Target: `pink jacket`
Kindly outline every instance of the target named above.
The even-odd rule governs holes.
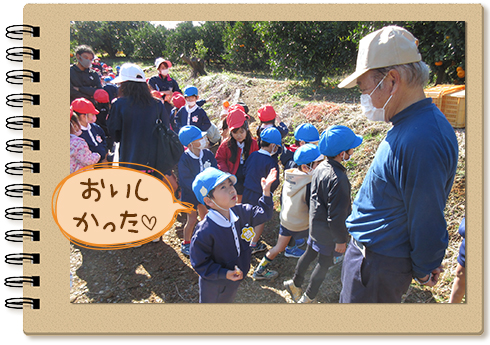
[[[88,145],[84,139],[70,133],[70,174],[86,166],[97,163],[100,158],[100,153],[94,153],[90,151]]]

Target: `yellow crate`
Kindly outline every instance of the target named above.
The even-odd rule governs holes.
[[[449,94],[444,98],[446,98],[444,107],[442,111],[448,120],[454,128],[465,128],[465,90]]]
[[[433,102],[441,111],[443,113],[454,128],[461,128],[465,127],[465,97],[464,95],[465,85],[438,85],[424,90],[426,97],[432,98]],[[449,97],[457,93],[458,93],[463,92],[463,94],[456,97]]]

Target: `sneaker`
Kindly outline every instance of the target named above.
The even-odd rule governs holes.
[[[190,250],[190,243],[188,244],[183,244],[182,242],[181,247],[181,253],[187,256],[189,256]]]
[[[287,247],[284,254],[286,257],[299,258],[304,254],[305,250],[303,250],[299,248],[296,246],[292,247]]]
[[[297,302],[301,297],[303,293],[302,289],[300,287],[296,287],[292,279],[288,280],[283,282],[285,283],[283,283],[290,295],[294,302]]]
[[[159,242],[161,237],[157,237],[159,238],[154,239],[152,242]]]
[[[296,303],[312,303],[313,301],[313,299],[310,299],[306,294],[305,292],[301,297],[299,301]]]
[[[261,242],[260,242],[255,246],[254,247],[252,246],[250,247],[252,252],[252,255],[257,253],[260,252],[265,251],[267,248],[265,244]]]
[[[252,276],[254,280],[268,280],[272,281],[273,280],[278,276],[278,272],[273,270],[266,269],[261,272],[258,272],[258,270],[254,271],[253,276]]]
[[[333,264],[336,265],[342,262],[344,258],[344,254],[339,256],[334,256],[333,260]]]
[[[303,238],[297,240],[295,240],[295,243],[296,247],[302,247],[306,244],[306,240]]]

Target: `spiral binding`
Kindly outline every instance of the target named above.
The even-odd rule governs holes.
[[[21,276],[17,277],[6,277],[4,285],[11,287],[23,287],[23,284],[26,283],[30,284],[35,287],[39,287],[40,285],[40,277],[38,276]]]
[[[40,37],[40,27],[30,26],[32,25],[27,25],[23,24],[25,25],[16,25],[8,26],[6,29],[6,37],[10,38],[11,39],[22,40],[23,38],[23,33],[29,33],[34,37]],[[21,37],[15,37],[17,36],[15,35],[19,36]]]
[[[23,242],[25,237],[26,238],[31,238],[32,241],[40,241],[40,233],[41,232],[32,230],[24,229],[20,229],[18,230],[10,230],[5,233],[5,238],[7,241],[14,242]]]
[[[26,56],[30,56],[32,60],[40,60],[40,50],[29,47],[14,47],[6,50],[7,55],[6,58],[11,61],[16,62],[23,62],[24,57]]]
[[[26,192],[31,193],[32,196],[39,196],[40,194],[40,186],[38,185],[24,184],[13,184],[5,187],[5,195],[11,197],[23,198],[23,193]]]
[[[41,77],[39,72],[26,69],[7,71],[6,80],[9,84],[21,85],[25,82],[39,83]],[[40,49],[22,46],[10,48],[6,51],[8,60],[22,63],[25,59],[40,60]],[[5,165],[5,172],[12,175],[22,175],[27,171],[34,173],[40,173],[40,162],[21,161],[19,162],[10,162]],[[13,108],[23,107],[27,103],[34,105],[40,105],[40,94],[21,93],[19,94],[11,94],[6,97],[6,104]],[[5,196],[22,198],[26,192],[33,196],[40,196],[40,186],[29,184],[13,184],[5,187]],[[21,154],[25,150],[30,149],[36,151],[40,150],[40,141],[28,139],[14,139],[6,142],[7,151]],[[36,117],[25,116],[15,116],[7,118],[6,127],[13,130],[23,130],[26,125],[36,128],[40,128],[40,119]],[[29,25],[14,25],[6,28],[6,36],[11,39],[22,40],[25,33],[31,34],[32,37],[40,37],[40,28]],[[25,215],[36,219],[40,218],[40,209],[31,207],[13,207],[5,210],[5,218],[13,220],[23,220]],[[6,264],[21,265],[27,260],[34,264],[40,264],[40,253],[15,253],[4,256]],[[12,242],[20,242],[29,237],[34,241],[40,241],[40,232],[26,229],[6,231],[5,239]],[[23,287],[25,282],[35,287],[40,287],[40,276],[20,276],[18,277],[9,277],[5,279],[4,285],[11,287]],[[40,299],[25,297],[21,298],[11,298],[4,301],[7,308],[23,309],[24,305],[29,305],[34,309],[40,309]]]
[[[39,173],[40,171],[40,164],[35,162],[23,161],[19,161],[21,162],[10,162],[5,165],[6,169],[5,170],[6,173],[13,175],[23,175],[23,171],[25,170],[29,170],[33,173]]]
[[[27,298],[11,298],[5,300],[5,305],[7,308],[18,309],[23,309],[23,306],[27,304],[27,305],[31,305],[32,309],[40,309],[40,301],[39,299]]]
[[[22,153],[24,147],[29,147],[33,150],[36,151],[40,150],[40,141],[38,140],[24,139],[13,139],[6,142],[6,150],[11,152],[18,153]]]
[[[23,126],[26,124],[31,126],[33,128],[40,128],[40,118],[36,117],[26,116],[14,116],[6,119],[6,127],[13,130],[23,130]]]
[[[23,260],[28,260],[32,262],[32,264],[39,264],[40,262],[40,255],[37,253],[15,253],[13,254],[9,254],[5,256],[5,262],[9,264],[18,265],[23,265]]]
[[[33,82],[36,83],[40,82],[40,74],[41,73],[30,70],[22,69],[24,70],[16,70],[8,71],[6,75],[7,76],[6,81],[9,83],[18,85],[22,85],[24,81],[24,79],[29,79]]]

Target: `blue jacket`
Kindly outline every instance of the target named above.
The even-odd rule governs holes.
[[[161,91],[166,91],[170,90],[173,92],[178,91],[176,92],[182,93],[181,89],[179,87],[177,82],[172,78],[168,76],[164,78],[163,79],[160,75],[156,75],[156,76],[151,77],[148,82],[148,83],[154,90]]]
[[[202,131],[206,131],[211,127],[211,123],[206,113],[203,109],[198,106],[196,110],[195,110],[189,115],[187,110],[187,106],[183,106],[177,112],[174,117],[175,126],[174,130],[177,134],[183,126],[188,125],[193,125],[197,127]]]
[[[202,157],[199,159],[195,157],[188,148],[182,155],[178,164],[178,174],[179,184],[181,188],[181,201],[185,202],[189,202],[195,205],[199,203],[192,190],[192,184],[196,176],[206,168],[211,167],[217,168],[217,162],[213,153],[209,149],[202,150]]]
[[[412,262],[413,276],[422,278],[438,267],[443,260],[448,243],[448,236],[444,214],[445,204],[453,183],[458,160],[458,143],[453,129],[447,120],[429,98],[416,102],[394,116],[391,120],[393,125],[380,145],[353,205],[351,214],[346,221],[349,231],[355,239],[363,243],[369,249],[384,256],[411,258]]]
[[[267,153],[262,150],[252,152],[249,157],[245,162],[244,169],[245,180],[244,181],[244,187],[253,191],[253,192],[262,194],[261,177],[267,177],[269,173],[272,168],[276,168],[278,177],[271,185],[271,194],[275,191],[279,185],[279,176],[280,170],[276,159],[272,157]]]
[[[91,123],[90,128],[91,136],[88,130],[82,130],[82,134],[79,136],[87,142],[90,151],[94,152],[99,153],[101,157],[99,160],[99,162],[104,159],[108,151],[106,140],[106,135],[104,131],[100,126],[95,123]]]
[[[213,210],[196,226],[194,234],[191,240],[190,251],[190,260],[192,266],[201,279],[221,285],[228,285],[239,284],[240,280],[235,282],[226,279],[226,274],[228,270],[234,270],[237,265],[245,276],[249,272],[251,258],[250,241],[254,236],[250,237],[250,229],[271,219],[273,210],[273,202],[271,196],[262,196],[259,200],[259,206],[252,206],[248,204],[238,204],[230,209],[238,218],[234,223],[238,238],[240,251],[240,256],[238,253],[236,242],[231,226],[227,225],[224,217],[219,214],[215,218],[210,213],[218,213]],[[218,222],[214,221],[219,218],[223,220]]]
[[[165,126],[169,126],[169,116],[164,108],[163,103],[158,100],[152,100],[150,105],[143,106],[139,104],[132,104],[128,97],[122,97],[115,100],[112,105],[109,117],[107,121],[107,126],[110,134],[115,142],[120,142],[119,153],[121,162],[126,162],[143,164],[154,168],[156,161],[156,150],[158,141],[157,137],[153,132],[157,120],[160,115]]]

